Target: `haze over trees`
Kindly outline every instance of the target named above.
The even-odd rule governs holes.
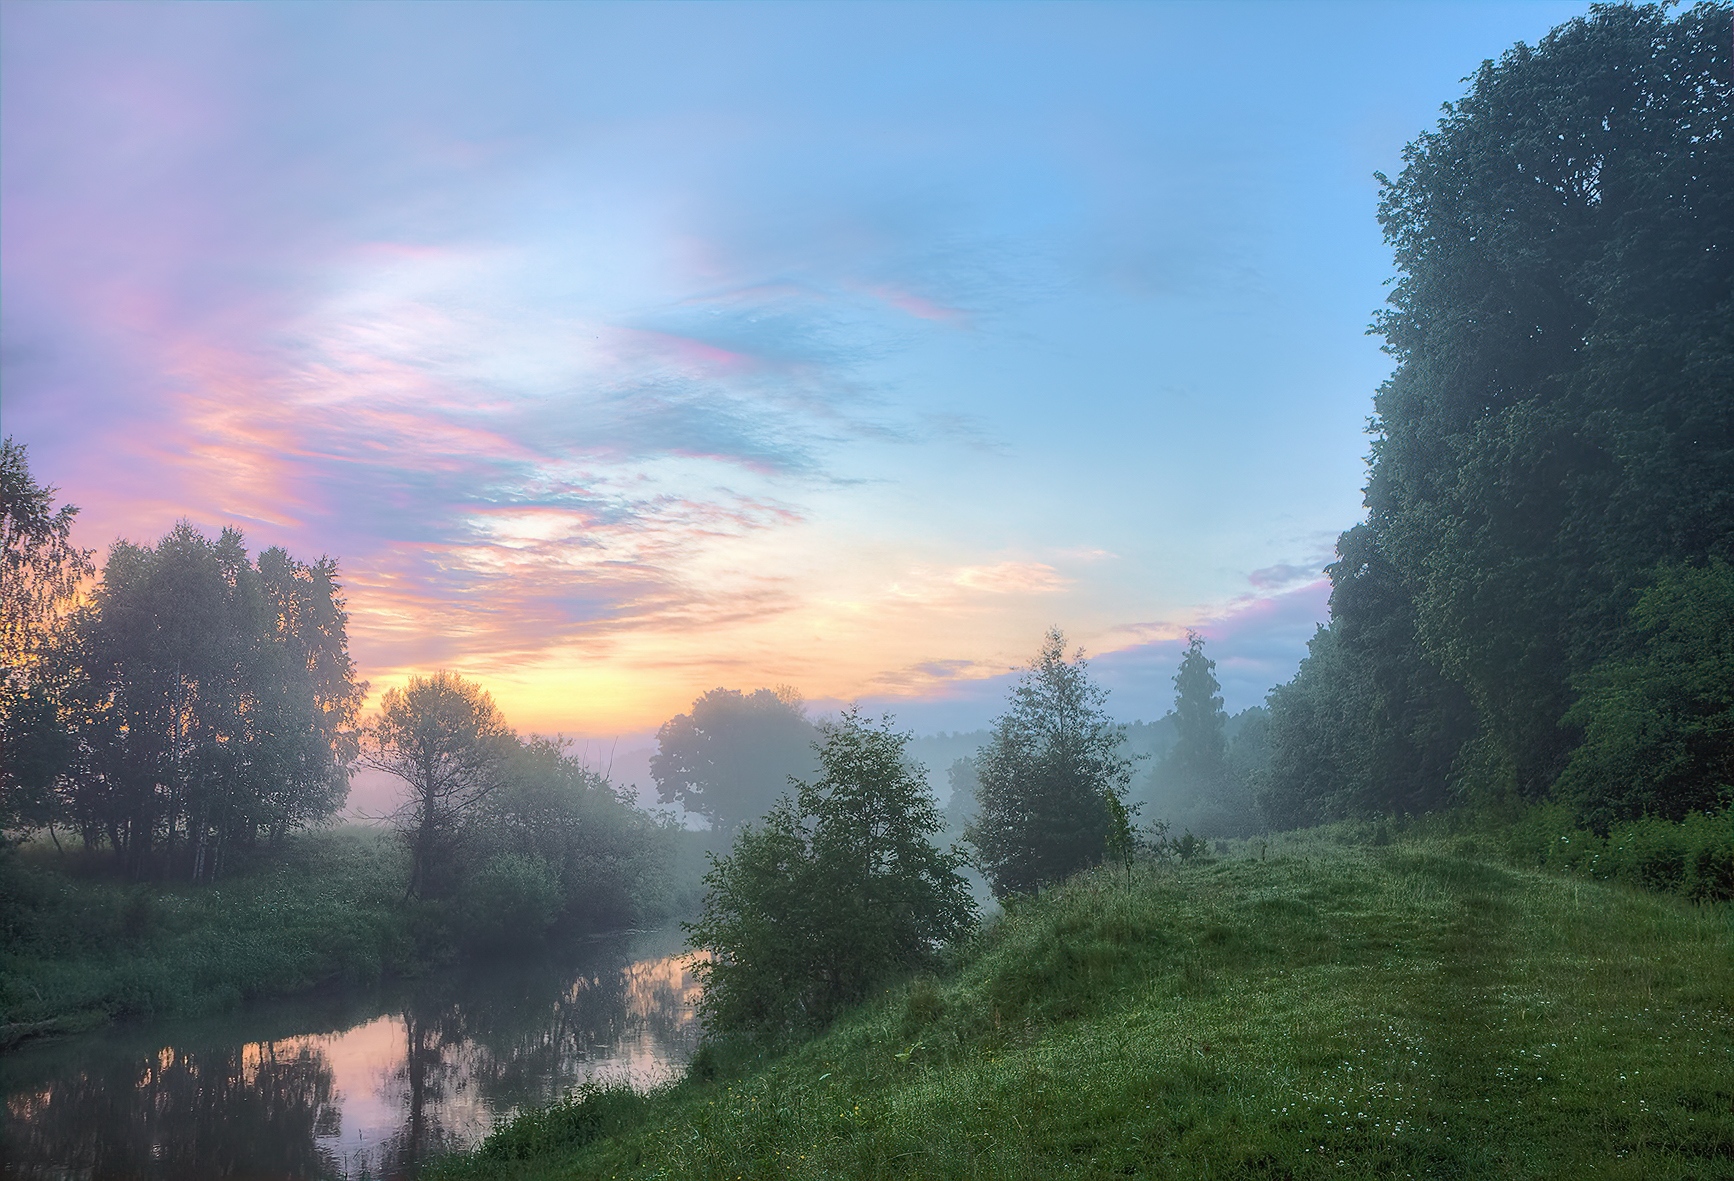
[[[788,687],[747,692],[716,688],[695,699],[690,712],[677,715],[660,727],[650,769],[662,803],[675,803],[706,819],[712,828],[726,833],[765,814],[797,778],[810,777],[816,769],[812,748],[819,735],[798,693]]]
[[[36,711],[11,739],[54,754],[34,763],[36,781],[52,784],[51,797],[32,819],[38,827],[57,822],[78,832],[88,850],[107,846],[133,876],[174,874],[197,881],[215,878],[227,851],[325,822],[345,800],[362,687],[355,682],[346,646],[346,619],[332,560],[304,563],[275,548],[251,560],[239,531],[226,530],[214,542],[183,522],[152,547],[116,542],[93,591],[74,611],[40,634],[36,683],[53,692],[52,703]]]

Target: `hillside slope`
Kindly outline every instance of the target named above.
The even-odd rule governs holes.
[[[1207,865],[1089,875],[1012,910],[985,932],[943,979],[912,982],[781,1057],[727,1062],[713,1054],[680,1086],[647,1099],[607,1091],[519,1120],[470,1157],[447,1161],[441,1175],[497,1177],[865,1178],[1216,1177],[1734,1177],[1734,911],[1502,866],[1482,858],[1467,839],[1372,848],[1333,847],[1315,839],[1256,860],[1242,854]]]

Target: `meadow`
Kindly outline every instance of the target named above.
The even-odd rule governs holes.
[[[648,1096],[595,1088],[501,1128],[475,1152],[440,1162],[437,1178],[610,1178],[1473,1177],[1709,1178],[1734,1176],[1734,908],[1519,864],[1530,854],[1495,836],[1438,831],[1402,837],[1362,824],[1230,844],[1204,863],[1100,868],[1010,907],[956,954],[944,971],[907,982],[848,1014],[817,1038],[776,1047],[738,1042],[707,1047],[684,1082]]]

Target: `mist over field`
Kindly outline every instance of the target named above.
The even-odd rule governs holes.
[[[1734,1168],[1734,4],[1417,4],[10,5],[0,9],[0,1155],[8,1176],[374,1178],[1715,1177]]]

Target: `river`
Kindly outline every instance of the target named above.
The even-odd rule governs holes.
[[[0,1169],[8,1177],[93,1181],[124,1178],[407,1179],[430,1154],[475,1144],[498,1121],[529,1105],[545,1104],[589,1080],[624,1082],[643,1089],[677,1076],[696,1045],[693,1005],[698,993],[676,929],[592,938],[533,958],[465,966],[410,981],[247,1007],[222,1018],[117,1025],[89,1035],[25,1047],[0,1057],[0,1092],[6,1097]]]

